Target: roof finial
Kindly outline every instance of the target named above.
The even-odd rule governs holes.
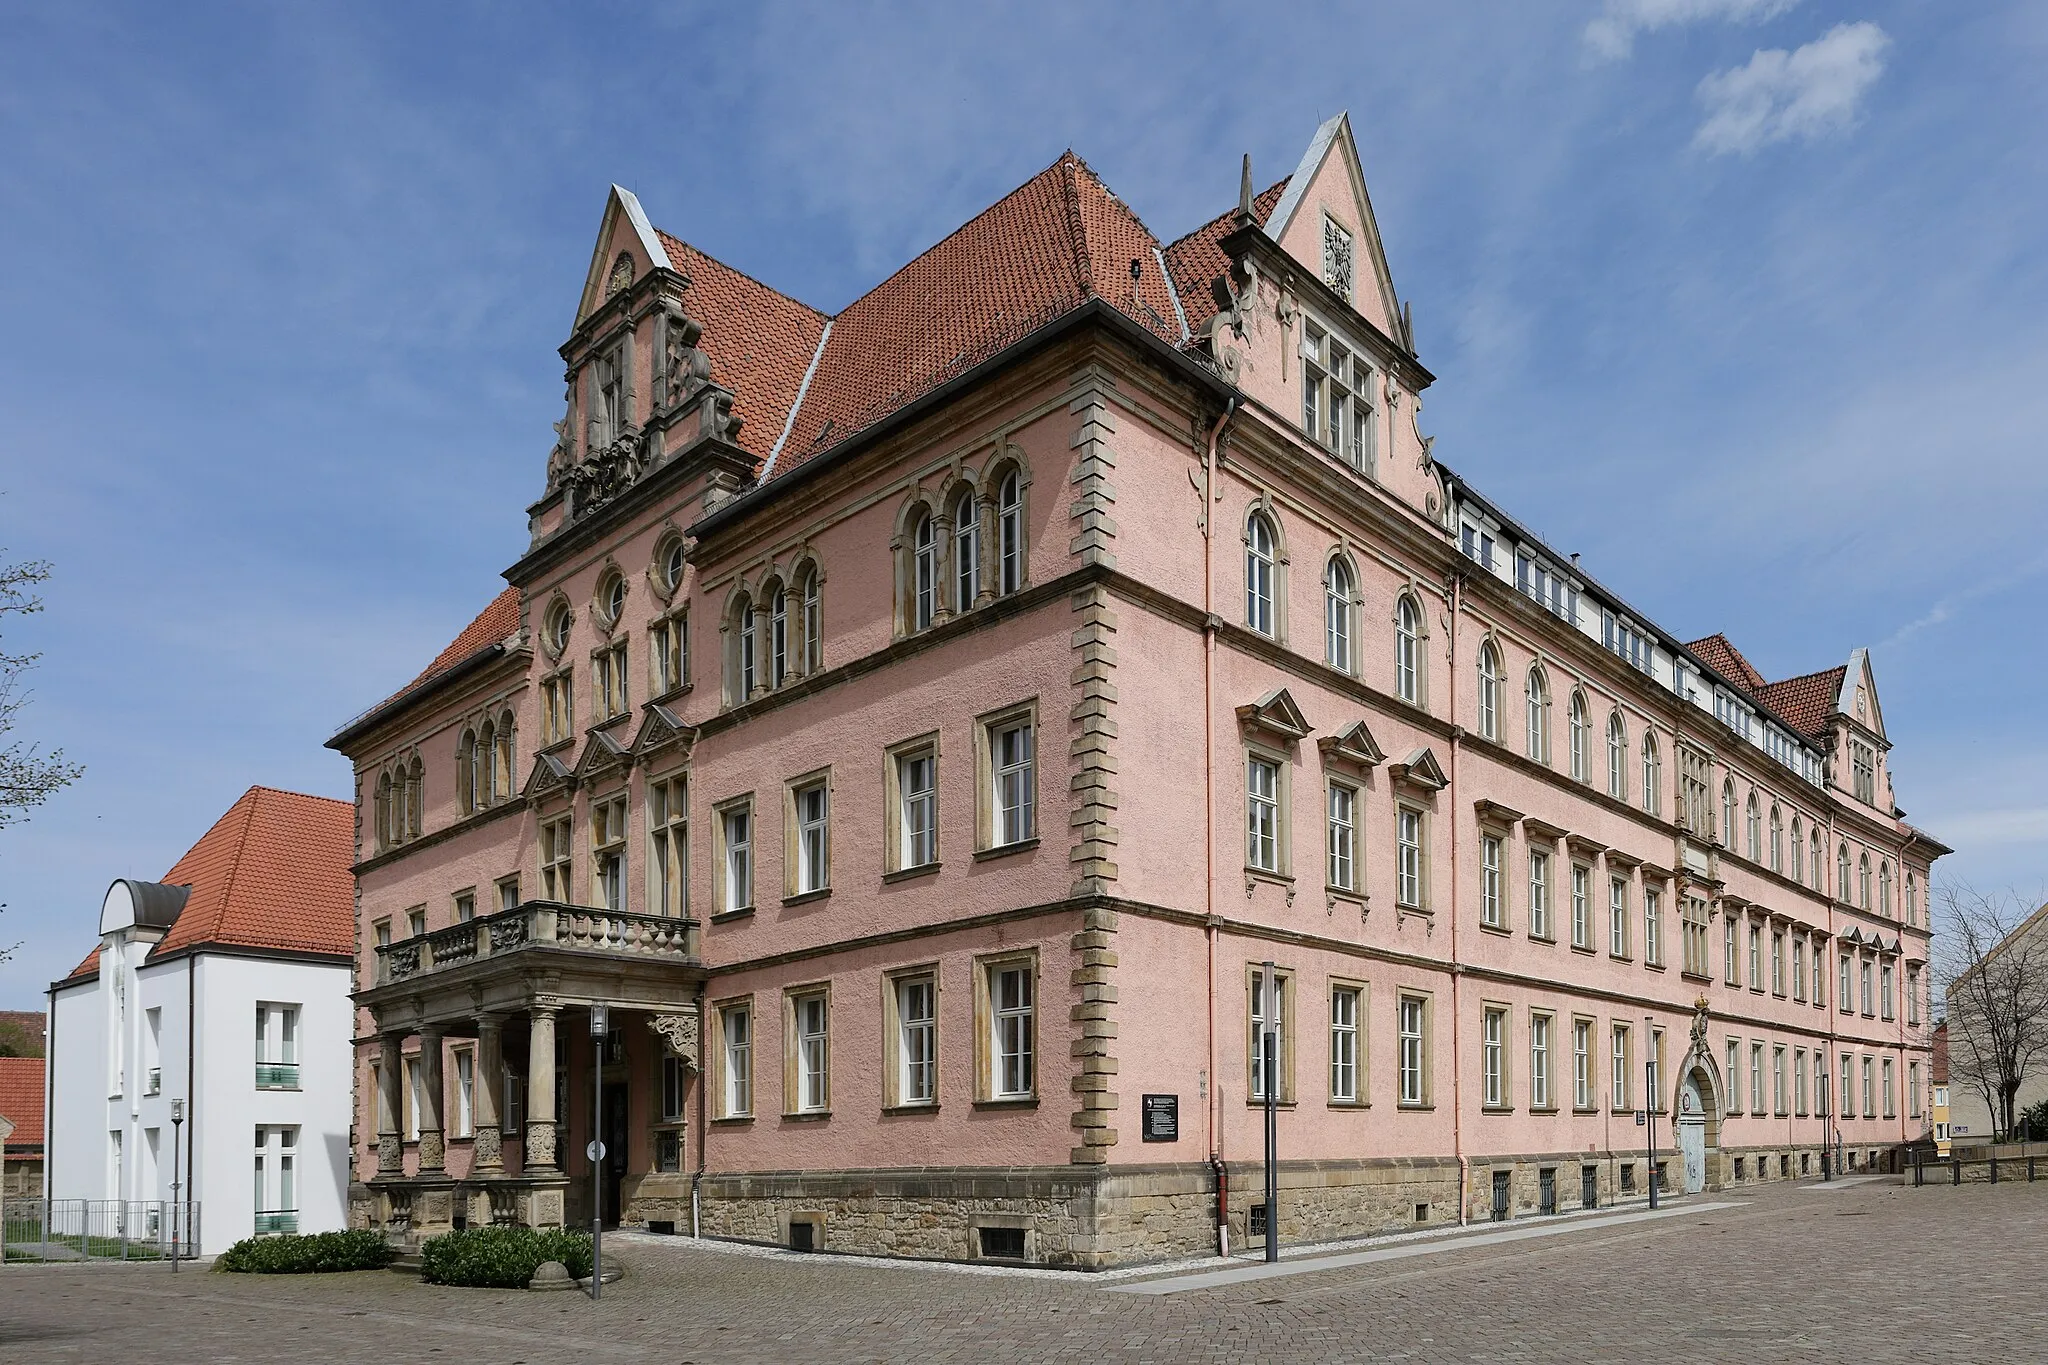
[[[1248,152],[1243,155],[1241,175],[1240,198],[1233,220],[1235,226],[1241,228],[1255,225],[1256,219],[1253,208],[1253,198],[1251,160]]]

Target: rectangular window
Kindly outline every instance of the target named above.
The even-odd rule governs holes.
[[[1802,1048],[1794,1049],[1793,1064],[1794,1115],[1805,1117],[1809,1111],[1808,1064],[1806,1050]]]
[[[1246,860],[1250,868],[1276,873],[1280,871],[1280,766],[1276,762],[1254,755],[1246,759],[1247,802],[1246,809],[1247,831]]]
[[[497,908],[500,912],[515,909],[520,903],[519,878],[515,875],[500,880],[495,884]]]
[[[989,785],[988,836],[990,847],[1003,847],[1026,842],[1035,837],[1035,726],[1032,714],[1026,713],[984,722],[983,729]]]
[[[1752,923],[1747,930],[1748,964],[1748,987],[1754,991],[1762,991],[1762,949],[1761,926]]]
[[[1709,946],[1708,907],[1705,901],[1692,897],[1686,897],[1682,904],[1683,958],[1683,969],[1686,974],[1707,979],[1710,975]]]
[[[751,1054],[752,1046],[751,1011],[745,1004],[723,1006],[718,1011],[720,1030],[719,1043],[722,1074],[720,1078],[721,1117],[741,1117],[751,1114]]]
[[[1362,988],[1354,985],[1332,984],[1330,999],[1330,1099],[1337,1103],[1357,1103],[1361,1097],[1358,1069],[1360,1051],[1358,1034],[1360,1021]]]
[[[1328,785],[1327,831],[1328,859],[1327,877],[1331,888],[1350,891],[1358,890],[1356,857],[1357,845],[1357,790],[1347,785],[1333,782]]]
[[[622,640],[593,654],[593,676],[601,718],[607,720],[624,715],[629,708],[627,681],[627,644]]]
[[[687,1088],[688,1064],[685,1058],[664,1054],[658,1058],[657,1076],[658,1084],[658,1121],[665,1123],[678,1123],[684,1119],[684,1099]]]
[[[570,671],[565,670],[542,679],[543,744],[552,744],[569,738],[574,733],[573,677]]]
[[[1855,1092],[1853,1082],[1853,1059],[1851,1053],[1843,1052],[1840,1056],[1840,1084],[1838,1095],[1839,1117],[1846,1119],[1854,1116],[1855,1107]]]
[[[1278,1086],[1273,1092],[1276,1101],[1285,1102],[1292,1099],[1287,1050],[1291,1040],[1287,1024],[1292,1002],[1289,975],[1276,969],[1273,977],[1273,999],[1267,997],[1264,970],[1254,964],[1250,967],[1248,1052],[1250,1058],[1248,1095],[1252,1101],[1264,1101],[1270,1084]],[[1269,1048],[1266,1031],[1270,1023],[1272,1034]]]
[[[1035,1096],[1035,960],[1012,959],[984,964],[989,1029],[987,1094],[993,1099],[1023,1099]]]
[[[821,1113],[829,1111],[829,999],[823,990],[790,995],[790,1005],[794,1062],[794,1113]]]
[[[679,776],[648,783],[649,875],[650,904],[654,914],[673,917],[688,914],[687,779]]]
[[[1907,1093],[1908,1117],[1919,1118],[1921,1114],[1921,1078],[1920,1063],[1916,1060],[1908,1061],[1907,1072]]]
[[[1737,946],[1737,927],[1733,914],[1724,909],[1724,980],[1727,985],[1734,986],[1739,983],[1739,960]]]
[[[1487,928],[1505,928],[1501,889],[1501,841],[1499,837],[1483,833],[1480,840],[1481,859],[1480,878],[1481,921]]]
[[[829,791],[827,781],[821,778],[804,782],[791,790],[788,809],[793,817],[791,826],[793,840],[790,894],[799,895],[825,890],[829,884]]]
[[[258,1003],[255,1008],[255,1085],[260,1088],[295,1089],[299,1087],[298,1036],[299,1006],[295,1004]]]
[[[1907,971],[1906,1022],[1913,1027],[1920,1024],[1920,1005],[1921,983],[1918,969],[1909,967]]]
[[[1643,894],[1644,960],[1649,966],[1663,966],[1661,903],[1661,893],[1655,888],[1645,887]]]
[[[1412,908],[1421,908],[1424,894],[1423,815],[1419,810],[1404,806],[1397,809],[1397,904]]]
[[[1759,1042],[1752,1042],[1750,1049],[1750,1109],[1753,1114],[1761,1115],[1765,1113],[1763,1060],[1764,1056],[1764,1045]]]
[[[625,879],[626,799],[622,796],[613,799],[593,801],[591,808],[594,891],[598,904],[607,909],[621,911],[626,909]]]
[[[1806,1002],[1806,971],[1805,944],[1803,939],[1795,937],[1791,943],[1792,985],[1792,998],[1797,1002]]]
[[[1590,951],[1592,947],[1590,925],[1590,869],[1583,865],[1573,864],[1571,871],[1571,886],[1572,946]]]
[[[570,819],[567,815],[541,823],[539,831],[540,868],[542,900],[560,903],[571,903],[571,887],[572,831]]]
[[[1550,854],[1539,850],[1532,850],[1529,855],[1529,932],[1532,937],[1547,940],[1551,938],[1549,882],[1550,870]]]
[[[1631,1068],[1630,1025],[1615,1023],[1612,1027],[1611,1057],[1612,1109],[1625,1110],[1630,1109],[1629,1098],[1631,1091]]]
[[[1730,1036],[1726,1041],[1726,1056],[1725,1073],[1730,1111],[1733,1115],[1742,1113],[1741,1092],[1740,1040]]]
[[[1550,1015],[1537,1013],[1530,1017],[1530,1107],[1536,1110],[1546,1110],[1552,1107],[1550,1067],[1550,1056],[1552,1019]]]
[[[1592,1073],[1591,1050],[1594,1022],[1586,1019],[1574,1019],[1573,1024],[1574,1103],[1578,1110],[1591,1110],[1594,1106],[1594,1083]]]
[[[474,1111],[475,1050],[466,1048],[454,1052],[457,1099],[452,1136],[456,1138],[468,1138],[473,1136]]]
[[[1896,1118],[1894,1059],[1884,1058],[1881,1064],[1883,1117],[1889,1119]]]
[[[687,615],[680,612],[654,623],[650,630],[649,647],[653,694],[658,698],[681,687],[688,681]]]
[[[1483,1103],[1490,1108],[1504,1107],[1506,1082],[1504,1056],[1506,1024],[1506,1012],[1502,1009],[1488,1007],[1482,1013],[1482,1065]]]
[[[1398,1036],[1399,1104],[1418,1107],[1427,1105],[1429,1092],[1427,1068],[1427,999],[1421,996],[1403,995],[1398,998]]]
[[[897,819],[896,870],[928,866],[938,861],[936,750],[930,746],[894,756]]]
[[[422,936],[427,932],[427,920],[424,906],[413,908],[407,912],[409,935],[415,938]]]
[[[1782,1116],[1787,1113],[1786,1067],[1786,1048],[1782,1045],[1774,1045],[1772,1056],[1772,1089],[1774,1114]]]
[[[1839,966],[1837,995],[1839,1007],[1842,1013],[1850,1013],[1853,1009],[1852,971],[1850,954],[1841,953],[1838,960]]]
[[[722,912],[729,913],[751,908],[753,904],[752,821],[751,800],[746,800],[719,811],[719,834],[723,846],[718,863],[721,885],[717,905]]]
[[[1786,954],[1786,936],[1782,930],[1774,930],[1772,935],[1771,958],[1771,989],[1773,994],[1781,998],[1786,994],[1785,958]]]
[[[454,914],[455,922],[460,923],[472,921],[475,917],[476,909],[476,895],[472,890],[457,893],[454,897]]]
[[[1861,1012],[1866,1018],[1875,1015],[1875,1007],[1872,964],[1866,960],[1860,963],[1861,1004]]]
[[[1610,880],[1610,955],[1617,958],[1625,958],[1630,955],[1629,934],[1628,880],[1613,876]]]
[[[894,982],[897,1029],[897,1085],[896,1102],[900,1105],[930,1104],[936,1102],[936,980],[930,974],[898,978]]]
[[[1894,1000],[1894,967],[1887,961],[1880,968],[1880,1018],[1889,1022],[1895,1017]]]
[[[1854,742],[1850,743],[1854,792],[1857,799],[1867,804],[1875,804],[1874,777],[1875,773],[1874,752],[1870,746]]]
[[[1862,1100],[1863,1117],[1867,1119],[1876,1117],[1874,1078],[1874,1059],[1866,1055],[1861,1060]]]
[[[296,1163],[298,1130],[296,1126],[257,1125],[254,1130],[254,1232],[259,1235],[296,1233],[298,1226]],[[118,1169],[118,1144],[114,1161]]]

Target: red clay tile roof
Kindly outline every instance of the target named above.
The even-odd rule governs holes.
[[[673,267],[691,280],[683,296],[684,310],[705,329],[699,345],[710,361],[713,381],[735,392],[734,412],[743,422],[737,444],[764,462],[780,435],[826,324],[826,315],[716,260],[667,233],[657,233]]]
[[[1180,295],[1190,331],[1196,331],[1219,311],[1212,292],[1211,283],[1229,268],[1229,259],[1218,243],[1235,230],[1232,221],[1236,211],[1234,207],[1165,248],[1166,259]],[[1264,226],[1283,194],[1291,176],[1277,182],[1255,197],[1253,207],[1258,224]]]
[[[1846,673],[1846,665],[1838,665],[1833,668],[1764,685],[1756,690],[1756,697],[1801,733],[1811,737],[1819,735],[1833,709]]]
[[[1764,678],[1723,633],[1716,633],[1685,647],[1728,680],[1753,695],[1757,695],[1765,685]]]
[[[45,1059],[41,1058],[0,1058],[0,1114],[12,1122],[15,1127],[4,1143],[7,1149],[27,1148],[42,1149],[44,1138]]]
[[[1181,337],[1170,293],[1152,254],[1159,242],[1085,163],[1070,151],[835,315],[809,391],[772,474],[783,474],[1097,296],[1176,345]],[[1140,264],[1135,296],[1129,267],[1134,259]]]
[[[354,944],[354,808],[351,803],[257,786],[248,790],[161,879],[162,883],[192,887],[186,903],[166,937],[151,952],[152,959],[193,944],[212,943],[303,952],[351,954]],[[97,947],[66,980],[96,969]]]
[[[517,587],[508,587],[489,603],[420,674],[392,696],[401,695],[466,660],[481,650],[510,636],[519,628],[521,599]]]

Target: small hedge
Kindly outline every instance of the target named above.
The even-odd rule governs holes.
[[[511,1226],[469,1228],[430,1238],[421,1247],[422,1278],[427,1282],[467,1287],[525,1288],[539,1266],[548,1261],[561,1261],[575,1278],[589,1277],[592,1264],[592,1241],[589,1234],[558,1229],[544,1230]]]
[[[228,1272],[270,1274],[323,1273],[386,1268],[396,1255],[380,1233],[366,1229],[303,1235],[281,1235],[247,1238],[233,1245],[217,1259],[216,1268]]]

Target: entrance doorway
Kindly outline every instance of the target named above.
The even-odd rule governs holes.
[[[1713,1103],[1714,1090],[1712,1080],[1696,1065],[1687,1072],[1680,1086],[1676,1124],[1676,1145],[1682,1164],[1684,1193],[1690,1194],[1702,1191],[1707,1184],[1707,1159],[1709,1150],[1718,1136],[1718,1122]]]
[[[607,1152],[603,1160],[602,1196],[603,1200],[602,1217],[606,1227],[616,1227],[619,1221],[622,1180],[626,1172],[628,1149],[628,1114],[629,1088],[625,1081],[606,1081],[603,1092],[603,1125],[602,1138]]]

